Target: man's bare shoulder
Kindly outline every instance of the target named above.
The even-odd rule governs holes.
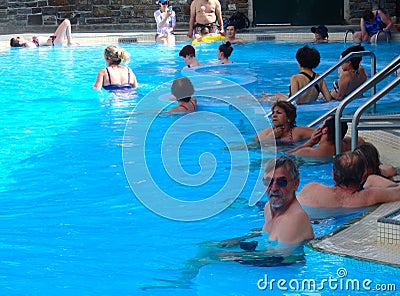
[[[307,184],[300,190],[300,191],[297,196],[297,198],[301,205],[310,206],[322,206],[321,204],[326,197],[326,195],[331,193],[333,189],[330,187],[320,183],[316,182],[311,182]],[[323,196],[325,197],[321,199],[322,195]]]

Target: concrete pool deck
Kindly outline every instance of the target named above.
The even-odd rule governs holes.
[[[377,219],[400,207],[400,202],[383,204],[369,212],[361,219],[323,238],[311,242],[311,246],[321,251],[354,258],[400,267],[400,250],[399,245],[391,244],[383,244],[378,242],[378,224]],[[251,28],[244,32],[236,35],[246,41],[267,40],[298,40],[312,42],[313,36],[309,27],[270,26],[272,27]],[[114,32],[100,33],[96,32],[86,33],[73,33],[74,40],[82,45],[88,45],[145,42],[154,42],[154,31],[146,32]],[[369,132],[365,131],[359,134],[366,140],[376,145],[380,153],[382,162],[400,167],[400,131],[377,131]],[[343,41],[346,30],[351,29],[357,30],[359,26],[328,26],[330,41]],[[0,35],[0,53],[9,50],[9,39],[17,35]],[[178,42],[191,42],[186,36],[186,30],[177,30],[176,38]],[[393,28],[392,33],[392,40],[400,40],[400,33]],[[35,34],[30,32],[25,34],[18,34],[29,38],[35,35],[47,36],[52,33]],[[350,34],[350,44],[352,43]]]
[[[237,33],[237,37],[243,38],[245,41],[268,40],[278,40],[307,41],[312,42],[314,35],[310,30],[311,26],[261,26],[263,27],[248,28]],[[154,42],[154,30],[131,32],[88,32],[84,33],[80,32],[75,32],[73,25],[72,30],[73,37],[75,41],[82,45],[108,44],[123,43],[146,42]],[[327,26],[329,30],[329,40],[335,42],[340,41],[344,41],[345,32],[350,29],[355,31],[359,30],[359,26],[355,25],[346,25],[344,26]],[[188,42],[192,41],[186,35],[187,30],[182,28],[175,30],[176,38],[178,42]],[[9,35],[0,35],[0,49],[10,48],[8,41],[17,34],[8,34]],[[41,33],[42,34],[26,32],[26,33],[17,35],[23,36],[28,39],[36,35],[44,36],[53,34],[53,32]],[[400,32],[395,29],[396,25],[392,27],[392,40],[400,40]],[[352,44],[352,34],[348,33],[348,42]]]

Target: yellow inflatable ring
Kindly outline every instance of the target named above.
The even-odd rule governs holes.
[[[195,45],[204,42],[210,42],[221,41],[226,40],[226,37],[221,35],[213,35],[211,36],[207,36],[199,38],[202,41],[198,41],[198,39],[194,39],[192,42],[192,45]]]

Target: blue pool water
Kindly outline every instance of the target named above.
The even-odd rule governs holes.
[[[241,139],[228,139],[227,135],[238,130],[245,140],[255,134],[253,123],[239,111],[248,107],[244,102],[237,111],[222,104],[200,104],[201,119],[162,114],[155,116],[157,110],[167,103],[162,98],[174,78],[182,76],[183,61],[177,56],[182,44],[172,47],[162,47],[152,44],[124,45],[131,55],[131,66],[137,75],[140,86],[136,93],[129,96],[117,95],[91,90],[97,71],[104,66],[103,55],[104,46],[83,46],[75,48],[50,48],[6,50],[0,56],[2,64],[1,120],[0,189],[1,208],[0,217],[0,294],[5,295],[220,295],[311,295],[304,291],[260,289],[256,284],[267,275],[269,279],[304,280],[344,279],[339,276],[346,269],[347,278],[363,281],[370,279],[376,284],[396,284],[399,289],[399,269],[321,253],[306,247],[306,261],[289,266],[257,267],[228,262],[207,264],[198,270],[184,264],[197,256],[201,242],[225,239],[246,234],[263,223],[262,211],[257,207],[249,207],[248,202],[263,162],[274,153],[250,150],[244,157]],[[141,143],[140,133],[134,133],[155,117],[146,139],[146,163],[154,181],[163,192],[183,201],[199,201],[219,192],[221,185],[232,175],[234,185],[246,177],[242,190],[237,193],[230,186],[224,193],[226,200],[237,197],[226,209],[206,219],[184,222],[162,217],[146,208],[132,190],[126,165],[137,158],[123,158],[123,151]],[[239,93],[244,101],[252,101],[242,96],[287,90],[289,76],[298,71],[294,53],[303,43],[258,42],[235,47],[231,60],[247,64],[258,80],[245,86]],[[167,156],[178,154],[182,167],[191,174],[204,173],[188,177],[188,182],[203,181],[199,186],[182,186],[182,180],[175,181],[168,177],[167,171],[161,150],[165,132],[182,122],[188,128],[203,130],[184,139],[179,151],[172,143],[164,149]],[[314,179],[330,185],[331,164],[300,166],[301,186]],[[316,45],[321,53],[322,61],[317,71],[321,73],[332,65],[345,47],[342,43]],[[316,236],[326,235],[358,214],[312,221]],[[378,69],[397,56],[398,43],[370,48],[378,55]],[[198,58],[203,63],[216,63],[216,44],[198,46]],[[298,119],[299,125],[307,123],[325,110],[322,105],[308,109],[304,107]],[[354,291],[326,287],[312,295],[354,295]],[[254,118],[256,128],[264,110],[268,112],[268,105],[250,105],[260,114]],[[153,205],[162,206],[161,195],[152,196]],[[172,137],[185,137],[183,130],[171,130]],[[378,295],[394,295],[392,291],[373,292]],[[170,214],[181,213],[183,208],[171,208]],[[170,167],[172,174],[180,169],[172,163]],[[240,81],[240,73],[235,72],[232,80]],[[372,291],[362,290],[356,294],[370,295]],[[183,217],[190,218],[195,212],[191,209]],[[379,108],[386,109],[394,106],[383,103]],[[218,208],[225,198],[210,206]],[[157,92],[156,86],[168,83]],[[135,163],[131,162],[127,165],[135,170]],[[231,159],[239,159],[238,163],[230,164]],[[398,90],[388,100],[398,97]],[[132,129],[125,133],[127,122]],[[203,98],[203,102],[212,102],[211,98]],[[133,108],[138,112],[131,116]],[[244,167],[247,156],[249,164]]]

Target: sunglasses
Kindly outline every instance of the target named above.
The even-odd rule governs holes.
[[[280,177],[276,179],[268,177],[264,178],[263,177],[263,182],[265,187],[269,188],[273,185],[274,181],[278,187],[283,188],[287,186],[288,184],[288,179],[285,177]]]
[[[163,2],[165,3],[161,3],[161,5],[169,5],[169,2]]]

